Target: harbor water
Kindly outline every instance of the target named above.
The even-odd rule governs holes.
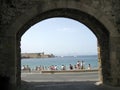
[[[32,69],[36,69],[35,68],[40,66],[45,67],[50,67],[52,65],[56,65],[59,70],[60,70],[60,69],[62,65],[66,66],[66,69],[69,69],[69,66],[70,64],[74,66],[75,65],[77,64],[77,61],[81,61],[79,62],[83,61],[85,63],[83,63],[85,68],[89,67],[88,66],[88,64],[90,64],[92,69],[94,69],[98,68],[98,56],[96,55],[91,55],[87,56],[88,55],[84,56],[76,56],[78,57],[70,56],[61,57],[47,58],[25,58],[21,60],[21,67],[24,65],[30,65],[28,66]]]

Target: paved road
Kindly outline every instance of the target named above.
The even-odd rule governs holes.
[[[17,90],[120,90],[120,87],[114,87],[103,85],[96,84],[96,81],[98,81],[98,73],[96,72],[81,72],[79,73],[69,73],[53,74],[45,74],[35,73],[27,74],[23,73],[21,74],[22,84],[20,89]]]
[[[71,81],[98,81],[98,72],[75,72],[77,73],[73,72],[75,73],[66,73],[52,74],[47,74],[33,73],[29,73],[25,74],[27,73],[22,73],[21,75],[21,79],[28,82],[33,82],[31,81],[38,82],[64,82],[68,81],[66,82]]]

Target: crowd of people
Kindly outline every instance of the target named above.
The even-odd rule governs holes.
[[[46,66],[40,66],[42,65],[38,66],[37,66],[33,69],[30,68],[29,65],[23,65],[21,69],[24,70],[30,70],[28,71],[34,70],[38,71],[45,70],[77,70],[82,69],[80,70],[85,69],[86,69],[84,63],[84,61],[77,61],[77,63],[75,65],[69,64],[69,68],[68,66],[67,69],[65,65],[61,65],[61,66],[59,69],[57,65],[52,65],[48,67]],[[87,69],[91,70],[89,69],[91,69],[91,65],[89,63]]]
[[[84,61],[80,61],[82,62],[78,61],[77,64],[74,65],[74,66],[70,64],[69,67],[70,70],[75,70],[82,69],[86,69],[84,63]],[[86,68],[90,70],[91,69],[91,65],[89,64],[88,63],[88,68]]]

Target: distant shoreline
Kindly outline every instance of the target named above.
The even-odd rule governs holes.
[[[41,53],[23,53],[21,54],[21,58],[49,58],[56,57],[52,54],[46,54],[43,52]]]
[[[76,55],[66,56],[56,56],[52,54],[48,54],[38,55],[41,53],[22,53],[21,56],[21,58],[24,58],[22,59],[27,58],[25,59],[30,58],[48,58],[61,57],[61,58],[66,57],[80,57],[87,56],[91,57],[94,56],[99,56],[97,55],[78,55],[74,56]]]

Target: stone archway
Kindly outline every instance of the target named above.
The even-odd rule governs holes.
[[[19,65],[16,67],[18,67],[17,71],[18,71],[17,73],[19,77],[19,78],[16,79],[18,79],[18,83],[19,83],[21,79],[20,80],[20,68],[21,64],[20,66],[21,61],[20,60],[21,60],[20,55],[20,41],[21,37],[24,33],[29,27],[30,24],[31,26],[31,23],[35,23],[42,20],[53,17],[64,17],[71,18],[83,23],[91,29],[92,31],[96,36],[98,40],[98,45],[100,49],[99,54],[100,67],[101,72],[100,79],[102,82],[107,84],[109,81],[109,77],[107,76],[111,76],[110,73],[110,68],[109,53],[108,42],[109,44],[109,33],[105,27],[93,17],[83,12],[73,9],[54,9],[56,10],[51,10],[43,13],[39,15],[34,18],[21,28],[17,34],[17,45],[18,43],[17,47],[18,51],[17,50],[18,60],[19,60],[17,65]],[[109,67],[109,70],[105,68],[108,67]],[[101,62],[102,60],[102,64],[101,66]]]
[[[4,0],[0,3],[1,11],[0,15],[3,17],[1,21],[2,21],[0,25],[0,51],[1,55],[0,56],[1,60],[0,64],[1,70],[0,75],[7,75],[10,79],[10,84],[11,84],[10,88],[14,88],[10,90],[12,90],[16,87],[16,83],[20,83],[20,54],[20,41],[21,37],[23,34],[29,27],[42,20],[53,17],[62,17],[71,18],[83,23],[84,24],[91,29],[91,30],[96,36],[98,40],[98,45],[100,54],[99,55],[99,61],[101,61],[101,73],[102,71],[101,80],[102,80],[104,84],[115,85],[120,85],[120,76],[119,72],[120,68],[120,58],[119,54],[120,50],[120,36],[118,30],[119,32],[119,17],[116,17],[117,13],[115,14],[115,18],[112,12],[116,12],[116,10],[119,10],[119,6],[118,8],[114,7],[120,4],[118,2],[118,4],[111,1],[110,2],[106,1],[96,0],[98,1],[90,0],[64,0],[64,2],[61,0],[56,1],[48,0],[34,0],[36,1],[31,0],[19,1],[12,0],[8,1]],[[116,5],[112,7],[113,3],[114,4]]]

